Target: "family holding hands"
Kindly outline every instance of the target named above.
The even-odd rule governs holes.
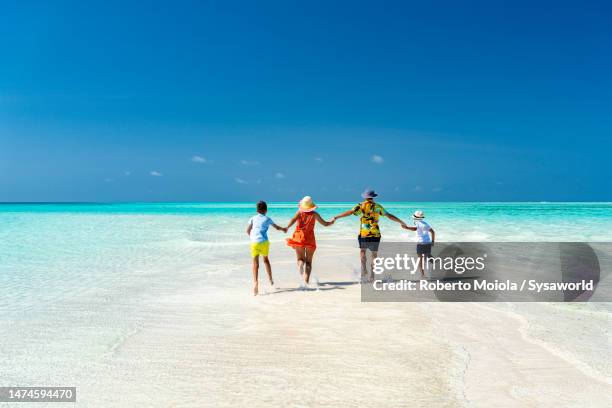
[[[324,226],[331,226],[338,219],[352,215],[360,216],[360,229],[358,237],[360,252],[362,281],[366,280],[372,281],[374,276],[372,272],[368,275],[366,251],[371,250],[372,263],[377,256],[381,235],[378,223],[381,216],[387,217],[391,220],[400,224],[402,228],[416,232],[418,238],[417,253],[420,258],[419,263],[422,278],[424,276],[423,263],[423,258],[431,256],[431,248],[435,241],[435,233],[431,226],[423,220],[425,216],[422,211],[416,211],[413,215],[414,226],[409,226],[400,219],[388,212],[378,203],[373,200],[377,195],[374,190],[368,189],[361,194],[365,200],[351,209],[337,215],[329,221],[325,220],[315,211],[317,207],[310,196],[306,196],[298,203],[298,210],[286,227],[277,226],[267,214],[267,204],[263,201],[257,202],[257,214],[249,220],[247,231],[251,241],[251,253],[253,261],[252,267],[254,283],[253,294],[258,295],[259,256],[262,256],[270,284],[274,285],[271,267],[268,255],[270,243],[268,239],[267,232],[270,226],[285,233],[296,223],[295,230],[291,238],[287,238],[287,245],[295,249],[299,272],[303,279],[305,287],[309,285],[312,268],[312,262],[316,247],[316,243],[314,229],[317,222]]]

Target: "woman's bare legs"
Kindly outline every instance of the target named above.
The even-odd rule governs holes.
[[[304,249],[299,247],[294,247],[296,254],[298,269],[301,277],[303,278],[304,274],[304,267],[306,259],[306,255]]]
[[[305,248],[305,281],[307,285],[309,282],[310,277],[312,269],[312,262],[314,254],[316,248]]]

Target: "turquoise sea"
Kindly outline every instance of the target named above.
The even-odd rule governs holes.
[[[229,276],[240,271],[237,280],[248,279],[241,271],[241,264],[248,259],[246,222],[254,212],[254,203],[131,203],[124,204],[0,204],[0,307],[4,310],[21,310],[42,305],[66,293],[68,287],[75,291],[88,291],[105,287],[116,289],[122,284],[131,285],[139,278],[171,273],[172,279],[163,284],[172,285],[191,280],[190,272],[215,281],[218,276]],[[427,219],[436,230],[439,241],[612,241],[612,203],[383,203],[387,210],[407,221],[417,208],[426,212]],[[318,240],[353,239],[357,231],[357,219],[350,217],[339,220],[334,226],[327,228],[318,227]],[[296,209],[296,203],[271,203],[268,214],[279,224],[285,225]],[[415,237],[387,219],[380,224],[384,239],[410,241]],[[355,203],[319,203],[319,211],[325,219],[352,207]],[[283,248],[283,234],[271,230],[270,236],[276,250]],[[148,282],[160,282],[150,278]]]
[[[124,204],[0,204],[0,310],[17,312],[40,307],[68,293],[101,291],[115,297],[123,284],[129,290],[141,291],[146,288],[134,288],[144,282],[171,286],[189,282],[195,274],[218,285],[219,277],[233,276],[233,282],[250,279],[241,266],[248,260],[246,222],[254,212],[254,203],[132,203]],[[438,241],[612,241],[612,203],[383,203],[387,210],[407,221],[417,208],[426,212],[427,219],[436,230]],[[317,229],[318,241],[355,238],[358,227],[357,219],[350,217],[339,220],[333,227]],[[286,224],[296,209],[296,203],[271,203],[268,214],[280,225]],[[380,224],[384,239],[412,241],[415,237],[387,219]],[[325,219],[355,205],[348,203],[319,203],[319,211]],[[270,231],[274,251],[287,250],[283,243],[284,235],[275,231]]]

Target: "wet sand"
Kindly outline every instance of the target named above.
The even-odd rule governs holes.
[[[609,304],[464,303],[361,303],[359,285],[354,282],[357,253],[355,248],[324,246],[315,257],[315,275],[320,281],[318,290],[299,291],[295,263],[289,251],[274,252],[273,265],[278,288],[271,292],[263,279],[261,296],[251,296],[249,263],[242,250],[235,258],[245,274],[238,280],[203,280],[195,270],[191,280],[179,288],[152,282],[136,303],[129,295],[133,288],[125,288],[125,296],[116,298],[111,309],[103,294],[98,297],[76,295],[62,310],[52,310],[54,319],[11,323],[12,339],[27,339],[21,347],[8,348],[1,379],[26,384],[39,383],[78,386],[78,406],[167,406],[220,407],[240,406],[335,407],[491,407],[612,406],[610,314]]]
[[[95,383],[81,385],[81,398],[106,404],[149,404],[159,406],[313,406],[395,407],[408,406],[551,406],[612,406],[612,387],[609,364],[596,364],[611,353],[609,311],[588,305],[484,303],[361,303],[359,285],[354,283],[354,248],[331,248],[316,257],[315,272],[320,282],[318,290],[297,291],[297,273],[290,257],[275,260],[274,268],[278,289],[270,293],[264,279],[261,296],[252,297],[247,286],[212,290],[195,287],[159,298],[139,330],[124,339],[95,364],[98,374]],[[541,324],[551,324],[541,316],[550,316],[550,307],[558,311],[554,317],[555,326],[574,330],[539,332]],[[582,342],[589,352],[571,349]],[[115,390],[100,398],[100,389]]]

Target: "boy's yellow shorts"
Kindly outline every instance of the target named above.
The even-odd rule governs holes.
[[[261,242],[251,243],[251,253],[252,257],[256,257],[260,255],[264,256],[268,256],[269,252],[270,242],[268,241],[265,241]]]

